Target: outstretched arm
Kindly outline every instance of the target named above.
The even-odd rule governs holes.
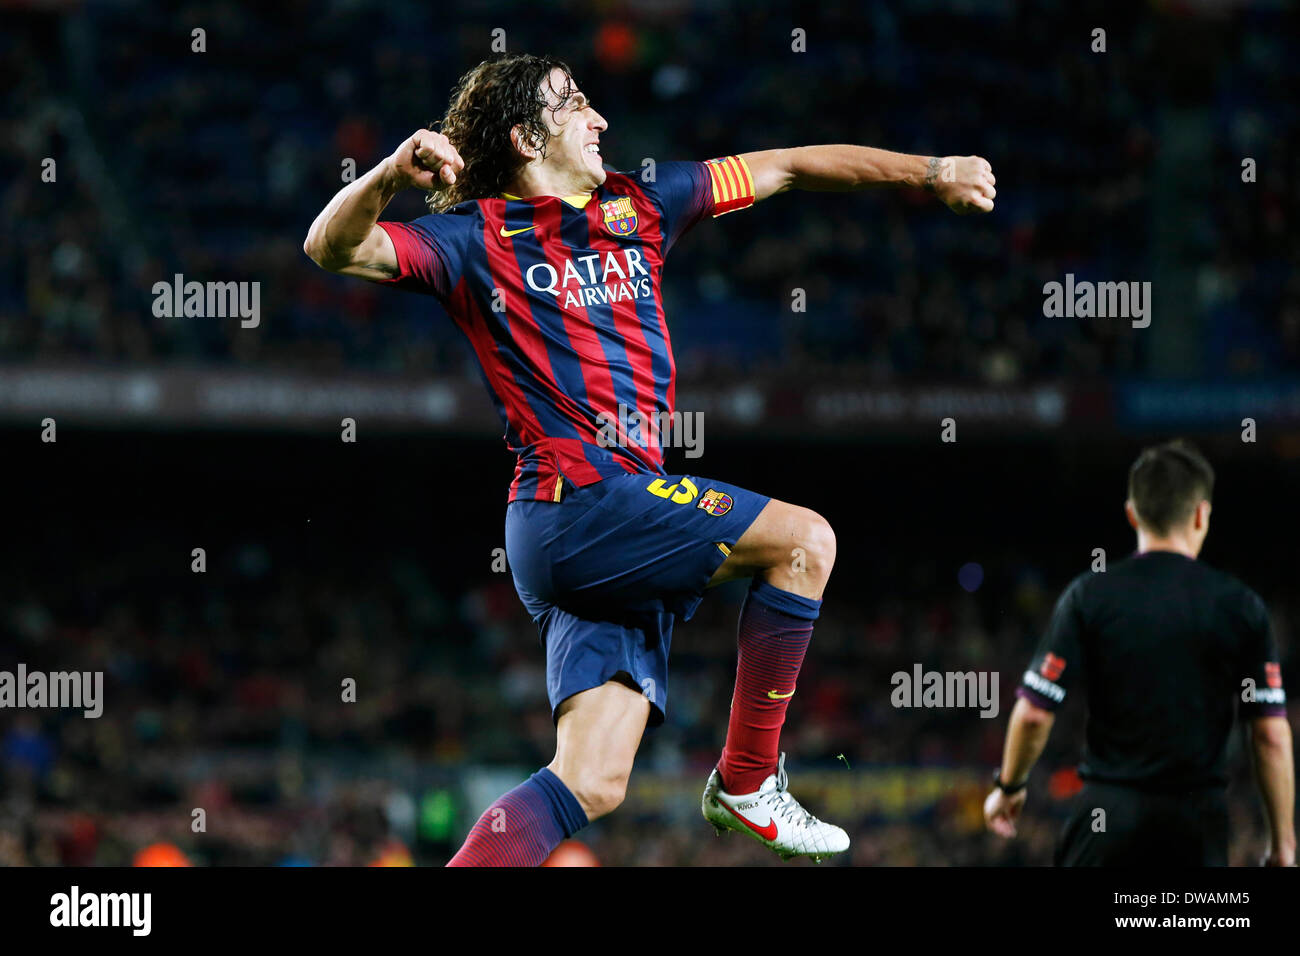
[[[849,145],[819,145],[771,150],[742,154],[754,181],[756,201],[793,189],[811,191],[855,191],[881,185],[898,185],[924,188],[933,192],[954,211],[960,214],[992,211],[996,181],[989,163],[981,157],[930,157],[897,153],[869,147]]]

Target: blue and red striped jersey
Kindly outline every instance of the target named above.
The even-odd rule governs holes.
[[[664,474],[659,429],[635,424],[667,422],[675,406],[675,367],[660,289],[664,259],[672,244],[699,221],[753,204],[753,180],[743,159],[733,156],[706,162],[663,162],[649,177],[634,173],[610,173],[595,193],[574,197],[493,198],[470,201],[407,223],[380,222],[395,245],[399,274],[383,283],[434,295],[471,343],[493,402],[504,423],[506,444],[519,458],[508,498],[559,500],[566,480],[579,487],[624,473]]]

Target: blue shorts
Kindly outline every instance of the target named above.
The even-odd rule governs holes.
[[[581,487],[568,487],[560,502],[516,500],[506,508],[506,551],[517,592],[536,624],[546,652],[548,695],[555,720],[562,700],[616,678],[642,691],[651,702],[650,727],[663,723],[667,696],[667,662],[674,621],[691,619],[712,576],[769,501],[767,497],[725,483],[696,477],[628,474]]]

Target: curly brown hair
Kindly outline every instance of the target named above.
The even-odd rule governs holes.
[[[550,56],[515,54],[481,62],[461,77],[453,90],[447,111],[442,120],[429,126],[445,135],[464,161],[464,168],[454,184],[426,194],[426,202],[432,212],[444,212],[461,202],[498,196],[527,162],[513,147],[510,131],[516,126],[522,127],[522,133],[545,151],[550,135],[541,113],[545,109],[557,112],[574,90],[570,68],[562,61]],[[559,103],[553,107],[542,93],[543,84],[549,84],[550,73],[558,67],[566,77],[563,89],[550,88],[559,96]]]

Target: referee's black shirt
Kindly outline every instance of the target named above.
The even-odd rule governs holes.
[[[1244,719],[1285,714],[1285,699],[1277,652],[1264,603],[1253,591],[1234,578],[1179,553],[1154,550],[1127,558],[1106,571],[1082,573],[1063,593],[1017,694],[1051,711],[1077,691],[1088,701],[1086,749],[1079,773],[1084,779],[1119,783],[1161,791],[1227,784],[1226,749],[1236,712]]]

